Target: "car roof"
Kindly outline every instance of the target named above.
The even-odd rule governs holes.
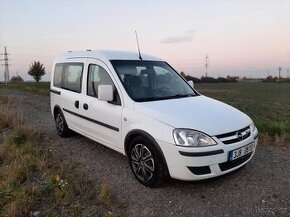
[[[63,53],[57,56],[55,60],[58,62],[68,60],[66,59],[79,58],[94,58],[102,60],[140,60],[139,58],[139,54],[136,52],[125,51],[111,50],[86,50],[82,51],[69,51],[65,53]],[[142,58],[143,60],[156,61],[164,61],[160,58],[149,55],[141,53]]]

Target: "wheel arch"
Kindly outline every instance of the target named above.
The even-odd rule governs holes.
[[[167,166],[167,162],[162,150],[159,145],[153,137],[148,133],[142,130],[136,129],[138,130],[132,130],[128,133],[127,134],[124,141],[124,148],[126,156],[128,156],[129,146],[130,142],[135,138],[139,136],[142,136],[151,142],[156,148],[159,152],[162,158],[163,163],[164,162],[166,172],[165,170],[165,174],[168,175],[169,175],[169,171]]]
[[[55,117],[57,111],[61,111],[62,113],[61,107],[59,105],[55,105],[53,111],[53,116]]]

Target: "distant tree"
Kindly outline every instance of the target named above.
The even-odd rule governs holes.
[[[266,80],[272,81],[273,80],[274,80],[272,76],[271,75],[267,77]]]
[[[217,82],[227,82],[229,81],[225,78],[223,77],[219,77],[215,80],[217,80]]]
[[[282,81],[283,83],[284,79],[282,78],[281,77],[279,81],[279,78],[277,76],[273,77],[270,75],[268,76],[267,77],[267,78],[262,81],[267,82],[277,82]]]
[[[35,62],[31,63],[28,73],[30,75],[34,78],[37,83],[40,81],[42,76],[46,74],[45,71],[45,67],[38,61],[33,61]]]
[[[236,76],[231,76],[227,75],[226,80],[229,82],[237,82],[238,77]]]
[[[16,76],[12,76],[12,78],[10,80],[11,83],[19,83],[24,81],[22,77],[18,75]]]
[[[186,75],[183,71],[179,74],[181,74],[181,76],[185,78],[186,76]]]
[[[208,77],[202,76],[200,80],[201,80],[202,83],[215,83],[218,81],[216,79],[212,77]]]
[[[195,83],[200,83],[200,79],[189,75],[187,75],[183,72],[180,73],[182,77],[184,77],[187,81],[191,81],[190,80],[194,82]]]

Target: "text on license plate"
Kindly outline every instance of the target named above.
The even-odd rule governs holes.
[[[239,158],[245,155],[250,153],[254,150],[255,146],[255,142],[251,143],[245,146],[235,150],[229,152],[229,157],[230,159],[228,160],[234,160]]]

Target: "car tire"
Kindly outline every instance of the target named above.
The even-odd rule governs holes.
[[[149,140],[142,136],[138,136],[131,141],[128,156],[129,161],[131,169],[134,175],[139,182],[145,186],[150,187],[157,187],[161,185],[166,179],[166,164],[163,159],[163,157],[157,147],[149,141]]]
[[[71,134],[71,130],[69,129],[64,116],[62,112],[59,109],[57,112],[56,110],[55,117],[55,123],[57,132],[59,136],[65,138],[70,136]]]

